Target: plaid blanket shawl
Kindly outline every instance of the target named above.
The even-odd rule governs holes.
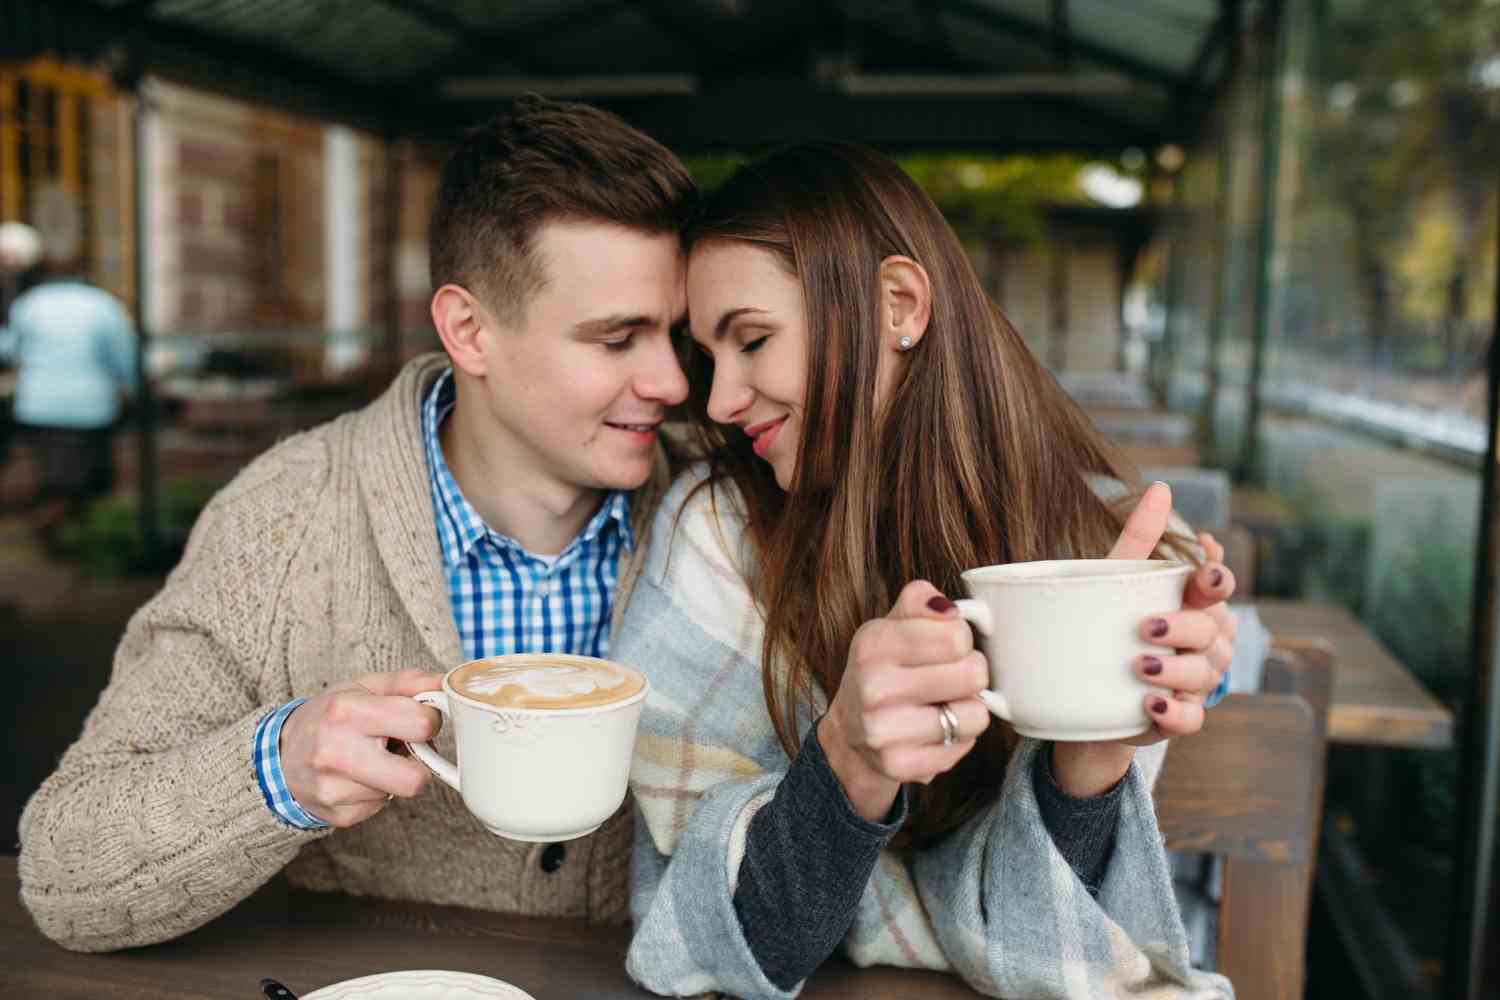
[[[745,582],[742,519],[723,491],[701,490],[683,506],[704,471],[700,466],[679,477],[656,515],[650,551],[612,655],[645,670],[652,684],[634,754],[632,785],[637,810],[631,900],[634,929],[627,970],[640,985],[660,994],[684,996],[712,993],[758,998],[794,997],[765,978],[747,945],[732,902],[750,818],[771,798],[789,763],[775,736],[764,702],[760,664],[763,622]],[[955,971],[980,993],[1009,998],[1233,998],[1232,986],[1221,976],[1192,969],[1150,794],[1166,744],[1138,752],[1127,776],[1114,855],[1096,901],[1056,849],[1043,824],[1029,778],[1038,743],[1027,739],[1013,758],[998,801],[938,844],[906,856],[884,852],[865,890],[843,947],[852,962]],[[813,705],[808,724],[827,706]]]

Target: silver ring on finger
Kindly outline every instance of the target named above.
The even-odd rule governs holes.
[[[938,712],[942,733],[941,745],[945,747],[951,746],[958,740],[958,722],[956,716],[948,703],[938,703],[934,706]]]

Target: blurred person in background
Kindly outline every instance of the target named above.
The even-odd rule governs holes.
[[[13,377],[10,373],[12,362],[7,346],[10,339],[3,323],[12,302],[28,287],[41,255],[41,237],[35,228],[20,222],[0,223],[0,473],[4,470],[9,455],[13,426],[8,403],[13,387]]]
[[[16,366],[13,418],[17,440],[29,446],[36,460],[37,482],[33,503],[39,510],[36,525],[49,542],[60,522],[79,512],[87,502],[110,491],[113,484],[112,436],[120,417],[123,397],[137,388],[139,377],[134,326],[125,307],[112,295],[88,283],[64,262],[44,262],[39,281],[10,302],[8,325],[0,333],[0,359]]]

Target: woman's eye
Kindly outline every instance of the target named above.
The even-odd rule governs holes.
[[[769,335],[764,335],[748,342],[742,346],[741,353],[748,354],[753,353],[759,349],[769,339]]]
[[[630,334],[622,338],[602,342],[606,349],[613,352],[622,352],[630,347],[633,341],[634,334]]]

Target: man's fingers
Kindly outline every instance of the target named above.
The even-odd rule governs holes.
[[[369,674],[359,679],[358,685],[372,695],[409,697],[423,692],[441,690],[443,674],[413,669],[405,669],[398,672]]]
[[[1119,538],[1109,553],[1109,559],[1146,559],[1151,557],[1168,525],[1172,505],[1171,490],[1165,483],[1155,482],[1147,489],[1126,521]]]
[[[379,700],[365,720],[366,735],[382,737],[391,737],[408,742],[430,741],[441,729],[441,715],[437,710],[410,699],[390,698]]]
[[[388,753],[382,744],[366,741],[352,751],[344,762],[342,777],[368,790],[368,795],[358,794],[354,799],[381,798],[388,794],[410,797],[419,794],[425,786],[430,773],[424,765],[415,760]]]

